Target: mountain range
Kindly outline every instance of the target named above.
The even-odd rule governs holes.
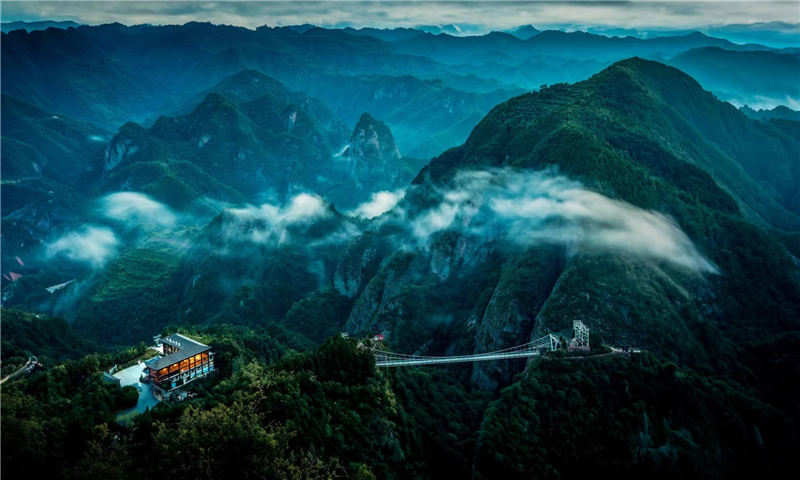
[[[416,178],[398,207],[377,221],[375,233],[356,234],[362,227],[337,216],[320,216],[346,234],[332,242],[324,270],[306,278],[302,292],[331,287],[355,301],[346,327],[353,334],[377,328],[407,350],[425,351],[434,347],[414,340],[431,336],[398,327],[391,311],[407,301],[404,293],[390,301],[383,289],[386,275],[394,277],[393,295],[400,294],[399,284],[425,285],[425,298],[439,296],[437,284],[473,274],[476,268],[500,268],[494,275],[503,283],[503,264],[525,261],[551,272],[538,291],[490,288],[488,302],[501,310],[483,312],[468,306],[463,319],[451,318],[448,331],[475,330],[477,342],[448,347],[477,352],[503,348],[534,334],[546,333],[550,321],[547,306],[564,302],[552,300],[571,273],[581,279],[581,289],[590,291],[587,268],[598,260],[638,264],[634,258],[574,253],[568,255],[551,245],[507,253],[492,245],[504,238],[486,238],[450,224],[420,240],[429,247],[418,253],[392,253],[403,225],[423,222],[462,169],[543,170],[557,165],[559,174],[586,184],[601,194],[642,209],[667,211],[700,247],[712,239],[717,248],[707,247],[707,256],[723,271],[750,272],[754,267],[744,260],[728,260],[714,252],[732,250],[733,258],[745,258],[735,250],[743,247],[721,233],[734,228],[800,229],[797,132],[788,132],[779,125],[751,120],[731,105],[719,102],[685,74],[655,62],[628,59],[575,86],[556,85],[502,104],[478,124],[465,144],[433,159]],[[150,128],[128,123],[88,163],[78,184],[92,186],[82,194],[95,199],[119,190],[140,192],[176,212],[211,215],[215,204],[292,203],[299,193],[311,191],[345,210],[370,201],[372,193],[402,189],[423,163],[402,159],[389,127],[365,113],[351,134],[320,101],[290,92],[279,82],[253,71],[243,71],[199,95],[199,104],[185,115],[159,118]],[[724,296],[740,287],[736,275],[714,277],[703,287],[677,271],[670,280],[693,294],[698,310],[727,311],[724,322],[739,332],[738,318],[758,314],[758,298],[772,294],[771,309],[782,303],[789,312],[794,292],[788,271],[777,284],[766,280],[748,288],[748,295]],[[528,318],[503,341],[493,333],[493,323],[521,314],[501,309],[520,304],[518,294],[540,299],[526,308]],[[346,258],[363,258],[365,249],[383,253],[383,260],[373,252],[370,262],[385,266],[364,279],[364,264],[353,272]],[[622,325],[607,325],[606,338],[631,338]],[[657,343],[659,322],[649,328],[648,337],[634,337],[639,344]],[[319,253],[300,250],[292,262],[303,264]],[[9,305],[26,299],[15,295],[26,283],[14,282]],[[434,313],[417,314],[405,307],[412,316],[402,321],[416,324]],[[773,159],[769,168],[752,160],[762,153]],[[205,275],[182,271],[176,270],[174,280]],[[714,304],[705,306],[703,290],[713,291]],[[559,317],[580,318],[582,306]],[[603,295],[589,293],[589,298],[609,298],[607,283]],[[637,312],[620,298],[617,308]],[[479,374],[478,384],[497,385]],[[441,304],[442,316],[453,307]],[[659,308],[670,311],[668,301]],[[677,355],[677,345],[667,349]]]
[[[754,104],[756,97],[786,102],[799,98],[797,56],[758,44],[739,44],[697,33],[648,39],[522,28],[479,36],[448,35],[445,27],[410,29],[325,29],[307,25],[255,29],[191,23],[164,27],[111,25],[2,33],[2,255],[3,375],[14,373],[35,355],[43,367],[3,384],[3,474],[50,478],[141,478],[146,475],[272,478],[553,478],[615,475],[713,477],[780,474],[798,446],[797,356],[800,334],[800,126],[793,109]],[[214,347],[218,375],[192,384],[186,400],[133,415],[139,391],[104,381],[104,371],[150,358],[152,336],[179,332]],[[388,369],[376,368],[373,347],[407,355],[458,356],[503,351],[551,334],[566,348],[577,319],[590,327],[590,354],[557,350],[534,358]]]

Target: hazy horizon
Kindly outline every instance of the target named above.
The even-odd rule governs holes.
[[[52,1],[4,2],[0,17],[3,22],[22,21],[70,21],[90,25],[119,22],[126,25],[149,24],[157,25],[180,24],[195,21],[255,28],[261,26],[287,26],[307,23],[326,28],[363,27],[388,28],[457,25],[463,34],[479,34],[527,25],[542,29],[585,30],[594,28],[613,29],[634,29],[640,32],[705,29],[734,26],[755,32],[769,30],[789,34],[800,33],[800,13],[797,2],[750,1],[746,2],[709,1],[705,2],[661,1],[592,2],[582,1],[446,1],[442,2],[390,1],[373,2],[332,0],[291,2],[281,1],[199,2],[164,1],[158,2],[104,1],[86,2]]]

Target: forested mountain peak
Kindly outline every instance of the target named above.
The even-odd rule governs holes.
[[[730,104],[719,101],[690,77],[677,69],[654,61],[632,58],[615,64],[586,81],[571,85],[561,84],[517,97],[495,108],[475,129],[461,151],[466,166],[486,166],[523,165],[547,159],[536,153],[536,149],[553,144],[546,133],[587,136],[586,140],[595,143],[599,137],[612,148],[624,147],[624,155],[633,155],[632,135],[638,137],[639,148],[657,148],[675,159],[705,169],[744,207],[744,213],[756,222],[765,221],[781,228],[795,230],[799,224],[797,207],[791,201],[797,191],[800,172],[794,159],[798,156],[798,144],[788,135],[773,126],[756,123]],[[440,164],[453,168],[451,153],[431,161],[430,172],[434,179],[443,174]],[[766,166],[757,160],[768,151],[771,163]],[[592,171],[592,162],[579,167],[581,172]],[[588,162],[592,154],[585,153]],[[560,168],[571,168],[560,163]]]
[[[279,91],[286,92],[289,90],[285,84],[259,71],[251,69],[245,69],[219,82],[210,89],[213,91],[225,94],[237,101],[245,101],[253,99],[270,91]]]
[[[553,169],[594,191],[672,217],[723,273],[698,284],[679,274],[670,274],[671,280],[688,288],[699,311],[715,311],[724,317],[733,338],[740,338],[749,318],[770,316],[761,306],[777,300],[769,291],[780,291],[782,309],[788,316],[779,322],[767,321],[761,325],[777,333],[785,320],[795,325],[799,320],[789,307],[800,298],[800,285],[782,265],[789,260],[788,253],[775,237],[768,241],[772,246],[755,254],[751,245],[739,242],[739,235],[763,235],[746,220],[771,223],[791,231],[798,231],[797,212],[792,209],[791,195],[798,179],[776,173],[792,169],[798,146],[789,134],[749,119],[730,105],[718,101],[689,77],[674,68],[640,58],[620,61],[587,81],[571,85],[556,85],[514,98],[496,107],[474,130],[465,144],[434,158],[409,189],[401,207],[413,222],[426,223],[442,204],[457,209],[446,235],[435,237],[430,268],[448,278],[477,260],[484,248],[492,249],[483,230],[474,226],[481,214],[471,211],[493,204],[490,186],[472,190],[477,185],[511,182],[523,191],[533,188],[519,179],[520,171]],[[631,307],[621,290],[613,294],[607,281],[594,289],[587,273],[606,261],[625,263],[626,254],[596,263],[587,256],[572,257],[563,268],[564,258],[539,246],[531,263],[542,283],[521,290],[539,300],[528,307],[539,314],[518,324],[517,336],[534,324],[531,339],[566,320],[584,315],[597,319],[596,314],[574,296],[593,290],[587,298],[604,298],[624,311]],[[494,330],[513,314],[503,309],[475,313],[487,332],[478,329],[478,345],[490,338],[491,349],[510,343],[498,343]],[[771,148],[774,173],[754,166],[764,148]],[[770,262],[770,272],[756,282],[743,279],[759,269],[760,261]],[[645,293],[661,281],[631,273]],[[452,198],[476,198],[474,207],[457,207]],[[497,291],[492,298],[506,309],[515,303]],[[488,170],[500,172],[484,177],[465,177],[463,172]],[[480,373],[478,383],[490,384],[496,373]],[[488,239],[507,244],[495,226]],[[510,293],[521,278],[511,273],[507,280]],[[714,291],[716,300],[706,303],[704,288]],[[607,327],[620,333],[626,329],[612,320]],[[651,333],[666,325],[658,322],[647,327]],[[740,258],[745,250],[762,260]]]

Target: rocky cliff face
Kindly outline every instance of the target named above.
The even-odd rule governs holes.
[[[351,150],[350,155],[355,160],[359,160],[368,164],[379,163],[384,163],[402,158],[393,136],[386,124],[373,118],[369,113],[364,113],[361,117],[352,134],[350,146]]]
[[[374,332],[384,334],[387,339],[391,337],[394,329],[394,325],[380,319],[380,313],[398,308],[404,286],[412,284],[413,272],[412,263],[414,259],[414,253],[399,254],[375,277],[370,281],[357,301],[345,326],[346,331],[353,334]]]
[[[124,135],[120,134],[115,136],[102,153],[103,161],[103,172],[105,173],[113,170],[122,163],[123,160],[137,152],[139,148],[133,139],[127,138]]]
[[[447,280],[453,271],[461,267],[471,267],[486,260],[493,247],[481,239],[470,236],[462,232],[454,231],[448,231],[441,235],[432,242],[430,260],[430,271],[442,281]]]
[[[562,270],[563,252],[554,246],[531,250],[509,259],[503,264],[502,273],[484,313],[476,316],[475,328],[476,332],[475,353],[486,353],[530,342],[536,316],[548,298]],[[479,388],[490,390],[496,389],[499,385],[508,383],[517,371],[506,362],[485,362],[475,364],[472,378],[473,384]]]
[[[362,285],[367,282],[376,271],[381,259],[381,254],[385,247],[375,235],[368,232],[350,243],[340,257],[334,275],[334,288],[341,294],[353,299],[361,290]]]
[[[343,156],[347,159],[350,177],[354,180],[357,188],[372,191],[384,184],[393,184],[398,178],[401,155],[390,130],[384,123],[375,119],[367,113],[363,113],[351,136],[350,142]]]
[[[600,334],[606,343],[616,345],[634,345],[665,356],[674,362],[695,364],[713,361],[711,351],[722,346],[698,340],[696,328],[703,332],[702,336],[722,336],[714,324],[724,315],[712,289],[712,282],[654,268],[632,257],[600,255],[584,246],[577,255],[569,260],[547,300],[536,315],[532,337],[538,338],[549,333],[569,335],[573,320],[581,320],[589,326],[592,332]]]

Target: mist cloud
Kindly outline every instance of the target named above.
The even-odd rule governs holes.
[[[393,208],[405,195],[405,190],[401,189],[393,192],[388,191],[384,191],[373,193],[370,201],[360,205],[354,210],[351,213],[357,216],[370,219],[383,214]]]
[[[311,219],[326,214],[325,204],[319,196],[303,193],[292,198],[286,206],[280,206],[266,203],[259,206],[249,205],[243,208],[233,208],[225,210],[241,220],[262,220],[273,225],[284,224],[290,224]]]
[[[265,204],[258,206],[249,205],[242,208],[232,208],[224,211],[225,224],[223,228],[223,236],[226,241],[251,241],[257,243],[267,243],[276,240],[279,244],[286,240],[286,229],[293,225],[307,223],[326,216],[329,214],[324,201],[319,196],[303,193],[294,197],[284,206]]]
[[[78,231],[69,233],[47,246],[46,252],[48,256],[63,256],[73,261],[85,263],[95,267],[102,267],[108,259],[116,253],[119,242],[114,232],[107,228],[90,226]]]
[[[119,192],[104,197],[100,202],[100,213],[105,217],[125,223],[130,226],[134,226],[145,223],[152,223],[164,227],[172,227],[176,221],[176,216],[167,206],[152,199],[146,195],[134,192]]]
[[[452,228],[487,237],[503,239],[522,245],[553,244],[584,244],[601,250],[620,251],[647,260],[664,261],[691,271],[702,273],[717,273],[717,268],[698,251],[695,245],[673,220],[658,212],[644,210],[624,202],[612,199],[586,189],[579,183],[553,173],[495,170],[491,171],[464,171],[457,174],[450,187],[439,192],[443,200],[437,205],[413,217],[410,221],[411,232],[421,244],[426,244],[434,233]]]

